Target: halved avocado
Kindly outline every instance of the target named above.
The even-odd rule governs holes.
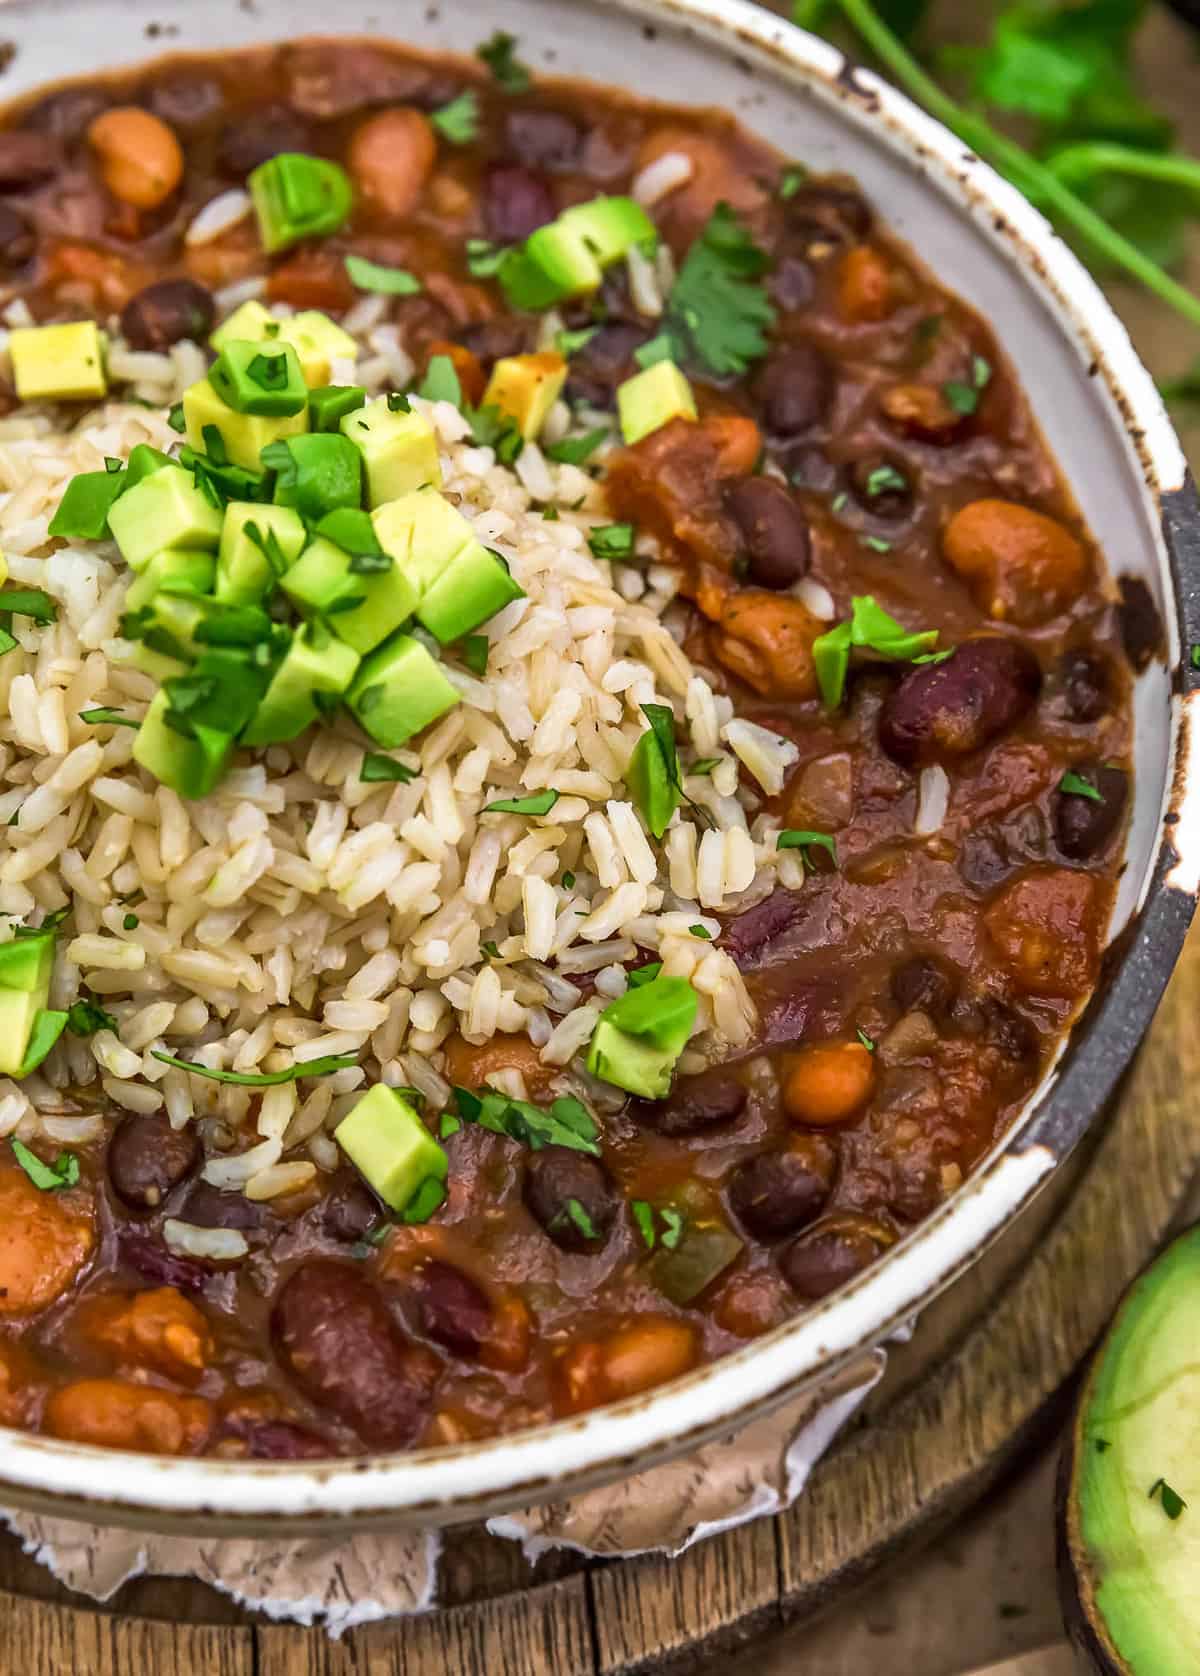
[[[1131,1288],[1096,1355],[1063,1457],[1059,1506],[1059,1576],[1068,1631],[1091,1667],[1105,1676],[1194,1676],[1200,1669],[1200,1226],[1180,1236]]]

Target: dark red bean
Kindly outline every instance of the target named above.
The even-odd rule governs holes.
[[[191,1125],[176,1131],[162,1113],[125,1116],[114,1132],[107,1151],[107,1169],[114,1191],[125,1204],[135,1210],[147,1211],[157,1209],[172,1190],[196,1168],[200,1151],[198,1136]]]
[[[873,217],[871,208],[853,186],[815,181],[804,186],[786,202],[785,214],[789,231],[810,241],[831,242],[844,245],[862,242],[871,231]]]
[[[688,1136],[736,1120],[745,1109],[748,1099],[748,1088],[732,1072],[716,1069],[678,1080],[667,1098],[661,1101],[634,1099],[629,1106],[629,1115],[640,1125],[669,1136]]]
[[[21,119],[22,128],[51,136],[68,144],[80,140],[96,117],[112,105],[112,98],[106,90],[94,87],[64,88],[50,94],[26,110]]]
[[[144,1279],[157,1286],[170,1286],[192,1294],[202,1293],[217,1272],[206,1260],[178,1256],[167,1250],[159,1235],[148,1228],[128,1223],[118,1228],[118,1249],[120,1259]]]
[[[1014,639],[991,636],[964,642],[946,661],[914,668],[884,702],[879,719],[879,739],[884,750],[897,762],[910,766],[960,757],[982,747],[1017,723],[1035,703],[1042,678],[1036,658],[1028,647]]]
[[[576,165],[582,141],[581,130],[575,121],[565,113],[547,108],[513,110],[508,116],[505,129],[507,148],[518,162],[528,167],[555,170],[570,170]]]
[[[1151,590],[1142,578],[1126,575],[1119,579],[1120,602],[1118,616],[1123,646],[1127,657],[1135,670],[1141,673],[1153,659],[1163,653],[1165,639],[1161,615]]]
[[[1111,700],[1111,677],[1106,661],[1096,654],[1079,651],[1065,653],[1058,668],[1058,681],[1061,689],[1062,703],[1068,717],[1073,721],[1084,723],[1096,721],[1108,711]]]
[[[1128,796],[1128,778],[1124,771],[1111,765],[1077,766],[1072,772],[1100,793],[1100,800],[1060,789],[1055,795],[1054,818],[1056,841],[1062,854],[1072,860],[1086,860],[1095,857],[1106,847],[1121,824]]]
[[[815,1301],[838,1289],[874,1262],[880,1252],[879,1244],[866,1230],[851,1227],[812,1232],[801,1236],[780,1254],[779,1266],[787,1282],[802,1300]]]
[[[362,1239],[379,1219],[381,1212],[379,1202],[357,1175],[348,1175],[334,1183],[320,1206],[320,1227],[329,1238],[351,1245]]]
[[[905,1012],[919,1011],[936,1020],[945,1016],[953,1005],[958,992],[958,979],[946,962],[932,955],[919,955],[905,961],[892,972],[891,991],[896,1004]]]
[[[825,417],[833,392],[833,375],[829,362],[819,350],[809,344],[798,344],[771,356],[756,380],[755,395],[761,407],[764,424],[769,434],[782,439],[792,438],[814,427]]]
[[[259,110],[254,116],[235,120],[223,127],[217,154],[217,163],[223,174],[242,181],[262,163],[277,155],[287,152],[306,152],[311,150],[311,133],[307,124],[286,106],[272,105]]]
[[[813,267],[804,257],[790,254],[781,257],[767,282],[773,300],[786,311],[795,311],[807,307],[815,295],[816,283]]]
[[[521,354],[530,348],[529,323],[513,316],[498,316],[479,324],[462,328],[456,335],[456,340],[476,355],[486,368],[490,368],[497,360]]]
[[[211,293],[203,286],[189,279],[171,279],[154,283],[137,293],[126,305],[120,317],[122,333],[131,346],[138,350],[162,351],[185,339],[203,343],[211,330],[215,316],[215,305]]]
[[[1023,1066],[1036,1059],[1038,1052],[1038,1034],[1030,1022],[1005,1001],[993,996],[960,999],[952,1011],[952,1023],[963,1036],[993,1050],[1003,1059],[1015,1066]]]
[[[587,1155],[565,1147],[551,1146],[533,1154],[525,1168],[524,1201],[531,1214],[560,1248],[574,1252],[595,1251],[605,1241],[618,1209],[618,1194],[603,1163]]]
[[[380,1295],[356,1269],[335,1261],[317,1260],[298,1268],[281,1289],[273,1310],[272,1326],[284,1363],[307,1396],[354,1428],[365,1443],[380,1449],[403,1449],[414,1444],[427,1420],[440,1366],[431,1352],[408,1341],[398,1329]]]
[[[427,1336],[459,1357],[470,1358],[476,1356],[491,1327],[492,1309],[486,1294],[467,1274],[447,1262],[430,1261],[413,1276],[420,1330]]]
[[[824,1040],[838,1032],[844,1011],[835,988],[827,983],[794,981],[778,989],[765,991],[757,997],[759,1013],[759,1045],[764,1048],[787,1046],[811,1039]],[[780,967],[786,979],[787,967]]]
[[[920,1155],[903,1155],[892,1161],[886,1201],[889,1208],[901,1219],[915,1223],[921,1221],[934,1210],[943,1197],[940,1172],[928,1157]]]
[[[224,1191],[200,1180],[190,1189],[179,1214],[180,1219],[200,1227],[234,1229],[245,1233],[262,1232],[270,1214],[263,1204],[247,1199],[240,1191]]]
[[[213,123],[223,110],[225,102],[224,89],[215,78],[196,73],[181,71],[156,79],[147,90],[147,103],[150,110],[183,137],[191,136]]]
[[[11,191],[33,186],[55,173],[62,165],[63,157],[61,143],[51,134],[31,131],[12,130],[0,133],[0,190]]]
[[[226,1424],[226,1434],[236,1437],[245,1443],[248,1458],[281,1461],[315,1460],[334,1456],[337,1452],[328,1442],[317,1435],[289,1422],[273,1420],[257,1420],[244,1417],[231,1417]]]
[[[726,505],[742,535],[750,580],[760,587],[771,590],[786,590],[808,572],[811,554],[808,521],[795,497],[777,479],[752,475],[732,485],[726,492]]]
[[[734,1172],[729,1185],[729,1203],[744,1226],[760,1240],[771,1240],[794,1234],[814,1221],[824,1208],[830,1193],[836,1160],[833,1148],[820,1137],[811,1137],[811,1143],[800,1150],[764,1152],[741,1163]]]
[[[721,934],[721,945],[743,972],[753,970],[767,962],[774,944],[802,920],[806,911],[800,893],[779,889],[729,922]]]
[[[35,233],[14,207],[0,202],[0,269],[9,273],[14,272],[25,265],[33,255],[36,243]]]
[[[861,456],[850,468],[849,479],[852,492],[860,505],[874,517],[894,521],[908,516],[912,510],[913,500],[912,488],[906,468],[881,453]]]
[[[484,183],[483,212],[488,235],[496,243],[506,245],[520,242],[555,218],[555,203],[548,184],[542,176],[521,165],[496,165],[488,170]]]
[[[441,91],[449,91],[449,83],[433,68],[403,60],[362,45],[338,45],[324,42],[304,44],[286,50],[285,72],[288,102],[297,112],[320,121],[335,120],[378,105],[423,105],[436,82]]]
[[[615,407],[617,387],[639,370],[634,360],[635,351],[649,339],[645,328],[622,322],[601,325],[582,350],[571,358],[566,389],[568,399],[582,401],[601,409]]]

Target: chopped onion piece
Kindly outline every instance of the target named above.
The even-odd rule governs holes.
[[[940,765],[931,765],[922,771],[919,781],[915,831],[918,836],[927,837],[939,832],[945,820],[948,807],[950,786],[946,772]]]
[[[794,596],[809,612],[813,617],[821,621],[833,621],[836,616],[836,607],[833,597],[827,588],[812,577],[804,577],[793,589]]]
[[[637,311],[645,317],[657,318],[662,315],[664,306],[663,299],[654,265],[635,244],[629,248],[625,257],[628,274],[631,298]]]
[[[247,1255],[249,1247],[243,1233],[233,1229],[204,1227],[169,1218],[163,1223],[163,1237],[168,1249],[177,1255],[228,1261],[237,1260]]]
[[[253,207],[249,193],[240,188],[231,188],[211,200],[199,211],[186,230],[184,239],[185,245],[194,246],[213,241],[245,218]]]
[[[642,206],[649,207],[690,181],[694,172],[694,162],[683,152],[667,152],[645,167],[634,178],[631,185],[631,195]]]

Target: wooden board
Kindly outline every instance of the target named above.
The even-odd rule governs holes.
[[[1012,1232],[925,1317],[913,1342],[900,1350],[861,1420],[817,1469],[806,1494],[791,1512],[701,1544],[675,1561],[648,1559],[590,1565],[557,1554],[530,1568],[515,1546],[473,1529],[449,1534],[442,1569],[442,1608],[426,1617],[356,1632],[333,1644],[320,1632],[265,1624],[199,1585],[150,1579],[126,1586],[106,1608],[81,1607],[11,1540],[0,1541],[0,1585],[9,1597],[0,1618],[0,1671],[129,1676],[421,1676],[622,1676],[696,1666],[712,1655],[818,1611],[906,1547],[933,1533],[978,1496],[1058,1412],[1054,1402],[1107,1319],[1124,1286],[1161,1243],[1200,1167],[1200,1120],[1191,1091],[1200,1068],[1200,932],[1192,938],[1150,1037],[1103,1132]]]

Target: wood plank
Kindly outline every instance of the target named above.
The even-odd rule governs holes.
[[[0,1616],[0,1670],[9,1676],[21,1671],[46,1676],[169,1676],[255,1676],[256,1660],[253,1629],[246,1627],[210,1627],[181,1623],[169,1625],[9,1597]]]

